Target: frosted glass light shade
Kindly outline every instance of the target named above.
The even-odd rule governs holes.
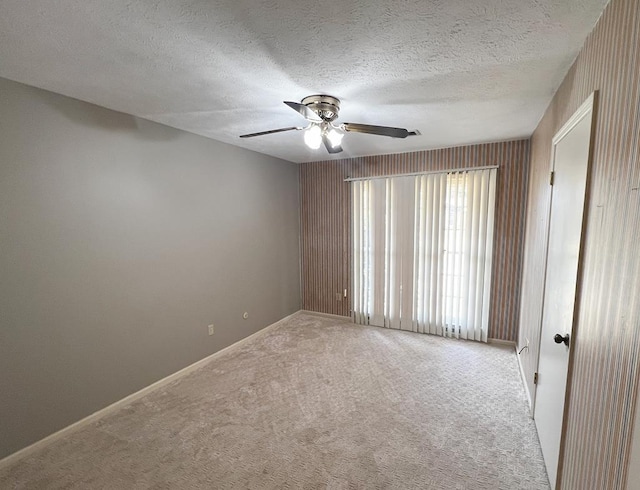
[[[307,146],[312,149],[318,149],[322,142],[322,131],[320,127],[321,126],[313,125],[305,131],[304,136],[304,141]]]
[[[343,133],[335,129],[331,129],[327,134],[327,136],[332,147],[336,147],[340,145],[343,137],[344,135]]]

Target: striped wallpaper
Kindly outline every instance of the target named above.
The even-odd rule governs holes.
[[[495,165],[499,165],[497,192],[492,291],[489,338],[516,341],[519,310],[525,208],[530,146],[528,140],[522,140],[418,152],[300,164],[302,273],[302,303],[304,309],[345,316],[350,315],[350,276],[351,272],[350,249],[350,184],[343,181],[346,177],[359,177]],[[349,294],[345,299],[342,294],[346,288]]]
[[[521,357],[529,390],[533,389],[532,381],[537,362],[549,193],[548,179],[550,166],[551,140],[555,133],[593,91],[599,90],[599,103],[592,169],[590,201],[587,212],[582,289],[573,340],[573,365],[572,384],[566,409],[568,415],[558,489],[607,489],[640,488],[640,482],[626,482],[633,424],[640,374],[640,28],[640,2],[636,0],[611,0],[559,89],[533,136],[529,185],[519,344],[529,337],[531,349]]]

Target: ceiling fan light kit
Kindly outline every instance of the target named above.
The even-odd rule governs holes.
[[[322,143],[330,154],[342,152],[341,142],[345,132],[356,132],[375,135],[380,135],[395,138],[403,138],[420,134],[418,130],[410,131],[400,128],[353,123],[334,124],[334,122],[338,117],[340,106],[340,99],[329,95],[312,95],[302,99],[300,103],[289,101],[283,102],[309,121],[309,125],[305,127],[289,127],[241,135],[240,138],[246,138],[295,130],[304,130],[304,142],[311,149],[318,149]]]

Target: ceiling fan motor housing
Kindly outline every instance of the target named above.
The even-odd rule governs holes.
[[[331,122],[338,117],[340,106],[340,100],[335,97],[327,95],[312,95],[302,99],[301,103],[315,112],[324,122]]]

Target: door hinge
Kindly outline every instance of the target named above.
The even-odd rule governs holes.
[[[555,171],[551,171],[550,176],[550,185],[553,186],[554,184]]]
[[[538,372],[535,372],[534,375],[533,380],[533,384],[536,385],[538,384]]]

